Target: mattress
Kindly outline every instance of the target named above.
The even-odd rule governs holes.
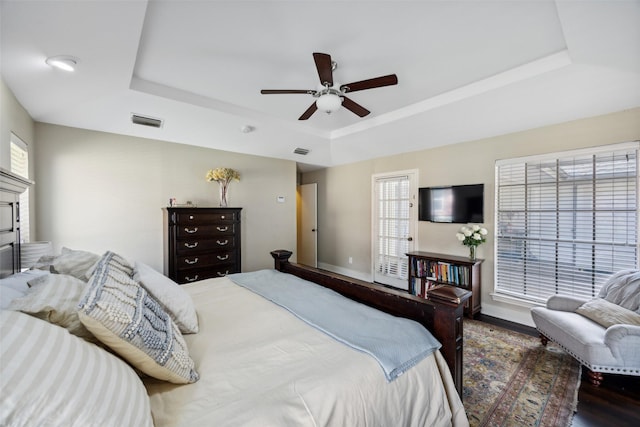
[[[218,278],[182,285],[193,299],[196,306],[200,331],[184,337],[201,379],[194,384],[177,385],[146,378],[145,383],[150,399],[152,414],[156,427],[207,425],[220,426],[467,426],[468,421],[445,361],[438,350],[393,381],[388,382],[380,366],[373,357],[343,344],[302,321],[285,309],[235,284],[228,278]]]

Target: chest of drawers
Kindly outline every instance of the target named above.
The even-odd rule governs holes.
[[[237,273],[241,271],[241,241],[240,218],[241,208],[190,208],[171,207],[164,208],[163,217],[164,241],[164,274],[179,284],[215,277],[222,277],[232,273]]]

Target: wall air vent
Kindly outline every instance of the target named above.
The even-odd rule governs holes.
[[[309,149],[301,148],[296,148],[294,151],[295,154],[303,155],[307,155],[310,151]]]
[[[148,117],[136,114],[132,114],[131,117],[132,123],[140,125],[158,128],[162,127],[163,121],[160,119]]]

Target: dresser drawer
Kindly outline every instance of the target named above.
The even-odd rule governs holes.
[[[176,225],[177,236],[179,239],[206,236],[206,237],[217,236],[233,236],[236,232],[236,223],[229,223],[227,224],[205,225]]]
[[[231,237],[222,237],[213,239],[207,238],[208,239],[203,238],[199,239],[195,238],[181,240],[176,243],[176,253],[178,256],[185,255],[216,251],[227,250],[237,247],[235,236]]]
[[[214,268],[183,270],[178,271],[177,276],[177,282],[181,284],[187,283],[210,278],[223,277],[229,274],[238,273],[235,270],[233,265],[227,265]]]
[[[235,264],[235,254],[232,250],[227,252],[196,254],[184,256],[179,256],[177,259],[178,263],[177,267],[179,270],[206,267],[219,266],[225,264]]]
[[[188,213],[175,213],[175,220],[176,224],[181,225],[209,224],[216,223],[238,221],[237,212],[216,212],[212,213],[190,212]]]

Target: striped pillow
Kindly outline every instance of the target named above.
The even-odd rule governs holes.
[[[0,376],[0,425],[23,426],[65,425],[72,426],[153,426],[148,396],[142,383],[131,367],[115,356],[70,334],[64,329],[20,312],[2,310],[0,314]]]
[[[191,383],[199,379],[185,342],[176,324],[154,298],[128,274],[128,269],[122,270],[119,256],[111,252],[107,252],[97,265],[88,285],[88,289],[79,305],[80,309],[78,313],[81,322],[101,341],[125,359],[133,366],[152,377],[178,384]]]
[[[79,301],[87,289],[87,284],[81,280],[72,276],[56,274],[48,274],[28,281],[30,288],[25,296],[13,300],[8,309],[21,311],[67,329],[71,333],[88,341],[97,342],[95,338],[80,321],[77,313]]]
[[[100,260],[100,255],[95,254],[87,251],[75,250],[63,247],[60,255],[52,256],[48,255],[42,256],[32,268],[40,269],[49,271],[53,273],[70,275],[86,282],[89,278],[91,274],[93,266]]]

